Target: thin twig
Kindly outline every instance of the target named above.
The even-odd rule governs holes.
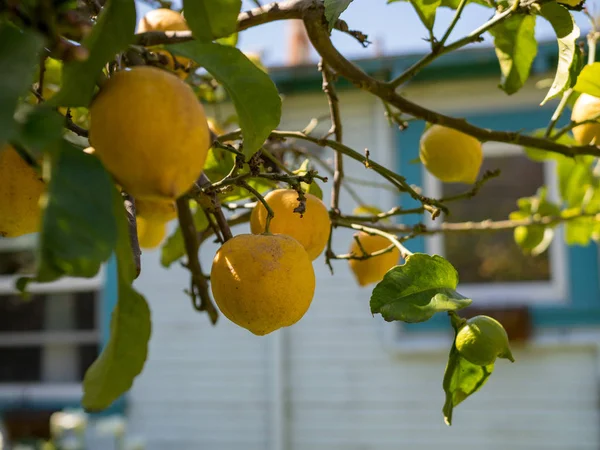
[[[319,64],[319,69],[322,73],[322,89],[327,98],[329,106],[331,121],[331,128],[329,134],[335,136],[335,141],[341,144],[343,140],[343,131],[339,103],[339,99],[333,82],[334,76],[322,58]],[[341,186],[344,175],[343,155],[340,151],[335,151],[334,158],[334,174],[333,187],[331,195],[331,207],[334,212],[339,214],[339,200]]]
[[[413,253],[404,246],[395,235],[377,228],[362,226],[364,225],[355,224],[339,223],[338,225],[348,228],[351,228],[360,231],[362,231],[368,234],[381,236],[389,240],[399,251],[402,258],[405,259]]]
[[[265,199],[260,193],[246,182],[242,180],[239,185],[253,194],[257,200],[261,202],[265,208],[267,212],[267,214],[264,233],[270,233],[270,223],[274,216],[274,212]]]
[[[496,25],[513,15],[518,9],[520,1],[516,0],[512,7],[497,15],[481,26],[476,29],[466,36],[446,46],[443,45],[449,36],[454,26],[448,28],[447,33],[440,42],[440,45],[436,46],[432,51],[389,83],[394,89],[411,79],[421,70],[430,64],[439,57],[475,42],[481,42],[483,34]],[[460,17],[461,10],[457,9],[453,21],[457,22]]]
[[[208,194],[211,200],[211,206],[210,211],[214,216],[216,220],[218,226],[221,232],[223,237],[224,243],[233,237],[232,233],[226,218],[223,212],[218,198],[215,193],[210,193],[212,194]],[[202,173],[198,180],[197,184],[202,188],[204,188],[211,185],[211,181],[205,173]]]

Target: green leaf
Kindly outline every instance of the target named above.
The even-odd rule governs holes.
[[[574,87],[574,90],[579,92],[588,94],[596,97],[600,97],[600,62],[595,62],[584,67],[578,76],[577,81]]]
[[[565,242],[571,246],[577,245],[578,246],[587,246],[590,242],[597,225],[596,221],[591,217],[583,217],[575,219],[569,220],[565,223]],[[576,208],[578,214],[580,213],[580,209]]]
[[[98,358],[88,369],[83,380],[83,393],[82,405],[88,411],[94,412],[106,409],[119,397],[130,389],[134,380],[142,371],[147,357],[149,340],[151,333],[151,316],[149,308],[144,297],[132,288],[132,283],[136,276],[136,271],[129,238],[128,225],[121,196],[114,188],[113,199],[114,211],[118,224],[118,242],[116,250],[118,282],[118,302],[112,314],[109,341]]]
[[[349,5],[353,0],[324,0],[325,10],[325,16],[329,25],[329,31],[331,32],[336,22],[339,18],[342,13],[346,10]]]
[[[92,277],[97,274],[101,266],[110,256],[117,241],[117,230],[112,208],[111,194],[114,184],[98,159],[63,141],[59,147],[50,155],[49,174],[45,166],[45,178],[50,177],[48,191],[44,199],[46,204],[41,227],[39,250],[39,266],[36,280],[42,282],[53,281],[64,275],[79,277]]]
[[[233,102],[237,113],[243,137],[243,151],[248,156],[254,154],[263,144],[269,135],[279,124],[281,117],[281,101],[278,91],[270,77],[253,63],[237,48],[211,43],[201,43],[194,40],[189,42],[171,45],[166,47],[175,53],[192,59],[214,76],[216,80],[224,86]]]
[[[494,37],[494,42],[496,54],[499,61],[502,74],[500,88],[510,95],[515,93],[522,88],[529,76],[532,64],[537,53],[537,42],[535,38],[535,16],[531,15],[515,15],[502,22],[490,30],[490,34]]]
[[[220,180],[229,174],[235,163],[235,155],[228,151],[219,148],[211,147],[209,150],[203,170],[206,175],[211,181],[215,182]]]
[[[409,323],[423,322],[428,320],[437,312],[455,311],[469,306],[473,301],[461,295],[455,291],[458,283],[458,274],[456,270],[447,260],[437,255],[432,256],[420,253],[416,253],[406,259],[405,265],[396,266],[389,270],[373,290],[370,302],[372,314],[380,313],[386,321],[400,320]]]
[[[183,0],[184,15],[194,37],[201,41],[211,41],[217,38],[227,37],[235,32],[237,28],[237,20],[242,4],[242,0]]]
[[[448,8],[455,10],[457,9],[461,1],[462,0],[442,0],[440,6]],[[490,8],[496,6],[491,1],[487,0],[470,0],[469,3],[477,4],[486,7]]]
[[[238,43],[239,38],[239,34],[238,33],[234,33],[226,37],[217,39],[215,42],[219,44],[229,46],[236,47]]]
[[[133,41],[136,24],[136,15],[135,2],[131,0],[108,0],[99,17],[90,35],[86,37],[82,44],[89,52],[89,57],[83,61],[72,61],[64,64],[63,71],[63,81],[61,90],[49,100],[49,104],[56,106],[88,106],[89,102],[93,95],[96,83],[105,64],[114,58],[116,54],[124,49]]]
[[[443,387],[446,398],[443,408],[444,419],[446,424],[450,426],[452,422],[453,409],[463,401],[482,387],[486,383],[494,368],[494,364],[486,366],[478,366],[469,362],[461,357],[453,343],[450,353],[443,380]]]
[[[524,150],[528,158],[534,161],[541,162],[552,159],[553,160],[559,160],[565,158],[563,155],[553,152],[546,151],[535,148],[526,147]],[[577,145],[577,143],[571,135],[567,134],[564,134],[554,141],[557,143],[565,145]],[[539,129],[532,133],[533,136],[543,138],[546,130],[547,129],[543,128]]]
[[[186,252],[181,229],[179,225],[174,232],[167,239],[161,250],[161,265],[166,268],[168,268],[175,262],[184,256],[185,256]],[[201,207],[197,207],[194,216],[195,227],[199,232],[207,228],[208,224],[208,220]]]
[[[592,165],[595,159],[590,156],[583,156],[581,157],[571,158],[563,157],[558,160],[557,168],[558,184],[560,196],[567,207],[580,207],[588,189],[594,182],[592,171]]]
[[[44,39],[40,34],[29,29],[22,31],[7,23],[0,23],[0,67],[5,68],[2,72],[2,83],[0,83],[0,148],[9,140],[13,138],[16,131],[17,125],[13,117],[18,103],[19,97],[26,93],[33,80],[39,58],[39,52],[43,49]]]
[[[411,5],[412,5],[420,19],[424,25],[428,30],[432,30],[434,26],[436,16],[436,12],[441,3],[441,0],[410,0]]]
[[[558,41],[559,59],[557,71],[555,78],[551,87],[541,105],[544,105],[547,101],[560,95],[567,89],[573,86],[582,63],[581,53],[576,43],[580,35],[580,30],[576,24],[571,14],[567,9],[555,2],[548,2],[540,6],[540,12],[543,17],[550,22],[556,34]]]
[[[41,156],[43,151],[48,147],[58,143],[62,137],[65,118],[59,113],[53,109],[48,107],[44,103],[28,111],[20,128],[18,139],[19,143],[33,151],[37,156]]]

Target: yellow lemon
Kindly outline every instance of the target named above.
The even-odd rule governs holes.
[[[40,196],[45,192],[46,186],[41,177],[17,152],[12,146],[8,145],[0,149],[0,236],[7,237],[15,237],[39,231],[41,212],[39,204]]]
[[[156,201],[139,199],[135,201],[136,212],[136,216],[150,222],[161,223],[166,223],[176,218],[177,216],[177,209],[175,201],[170,200],[164,201]]]
[[[95,153],[123,189],[137,199],[173,200],[190,190],[202,171],[210,145],[209,131],[204,110],[189,86],[169,72],[154,67],[138,66],[131,69],[115,73],[105,84],[91,104],[90,143],[95,148]]]
[[[294,189],[278,189],[268,193],[264,198],[273,211],[274,216],[270,224],[270,232],[289,235],[299,241],[305,248],[311,260],[315,260],[323,251],[329,238],[331,222],[327,208],[319,198],[311,194],[305,194],[306,200],[306,206],[305,211],[302,215],[293,211],[300,206],[299,195]],[[250,225],[253,234],[259,234],[265,231],[267,212],[263,204],[258,202],[251,214]]]
[[[572,111],[571,120],[575,122],[580,122],[600,116],[600,98],[583,93],[577,98]],[[577,142],[581,145],[587,145],[592,143],[595,145],[600,145],[600,117],[597,121],[577,126],[572,131]]]
[[[154,31],[189,31],[189,28],[183,16],[178,12],[165,8],[160,8],[148,12],[140,21],[138,25],[138,33]],[[176,56],[178,63],[185,68],[175,70],[175,65],[171,53],[165,50],[162,50],[156,47],[149,47],[150,50],[156,53],[164,55],[168,61],[167,67],[175,72],[180,78],[185,79],[188,75],[188,71],[192,63],[190,59],[179,56]]]
[[[470,184],[476,181],[483,159],[482,144],[475,138],[456,130],[438,125],[432,125],[422,134],[420,142],[420,159],[428,171],[435,177],[444,182],[457,182]]]
[[[211,272],[211,288],[216,303],[223,314],[234,323],[259,336],[265,335],[283,327],[291,326],[302,318],[311,305],[315,289],[315,276],[311,261],[303,247],[293,237],[277,234],[243,234],[234,237],[220,247],[213,261]]]
[[[393,250],[378,256],[373,257],[363,260],[349,260],[349,265],[356,279],[360,286],[364,286],[381,281],[388,270],[397,265],[400,257],[400,252],[395,246]],[[358,235],[362,248],[369,254],[387,248],[391,243],[388,239],[377,235],[371,235],[361,231]],[[358,243],[354,240],[349,251],[357,256],[362,256],[363,252]]]
[[[501,323],[491,317],[479,315],[467,320],[466,324],[461,328],[457,334],[455,341],[456,348],[463,358],[475,365],[484,366],[491,364],[498,358],[504,358],[515,362],[510,349],[508,335]]]
[[[139,216],[135,219],[137,224],[138,242],[141,249],[153,249],[159,246],[163,241],[167,233],[167,226],[166,222],[162,222],[147,220]]]
[[[182,15],[176,11],[165,8],[159,8],[150,11],[141,19],[138,25],[138,33],[153,31],[188,31],[189,29],[186,21]]]

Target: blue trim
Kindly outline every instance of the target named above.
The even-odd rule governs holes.
[[[30,402],[12,401],[4,401],[0,402],[0,415],[4,412],[10,410],[46,411],[60,411],[66,409],[80,409],[82,404],[78,401],[68,400],[62,401],[56,400],[54,401],[34,401]],[[99,413],[89,414],[90,417],[100,417],[112,415],[123,415],[125,410],[126,402],[124,398],[120,398],[107,409]]]
[[[532,305],[531,310],[533,325],[537,327],[571,327],[600,325],[600,286],[598,279],[600,268],[598,257],[598,247],[593,243],[585,247],[577,246],[567,247],[567,270],[568,296],[566,305],[557,306]],[[526,109],[516,111],[497,113],[471,114],[464,118],[481,127],[488,127],[496,129],[530,131],[546,126],[552,111],[551,107]],[[423,182],[421,163],[411,163],[418,155],[419,140],[425,126],[424,122],[411,122],[409,129],[396,133],[399,158],[399,170],[409,183],[422,186]],[[414,332],[438,331],[442,329],[449,329],[448,320],[444,314],[439,314],[425,323],[404,325],[407,331]],[[415,252],[426,252],[425,238],[420,237],[409,242],[409,248]],[[416,201],[407,196],[401,196],[400,203],[403,208],[411,208],[419,206]],[[414,224],[423,221],[423,215],[414,215],[401,218],[408,224]],[[558,126],[569,120],[564,118]]]

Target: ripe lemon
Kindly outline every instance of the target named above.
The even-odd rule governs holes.
[[[175,201],[170,200],[164,201],[140,200],[135,200],[136,216],[143,218],[148,221],[164,223],[171,221],[177,217],[177,209]]]
[[[475,138],[456,130],[438,125],[432,125],[422,134],[420,142],[420,159],[428,171],[435,177],[444,182],[453,182],[471,184],[476,181],[483,159],[482,144]]]
[[[265,197],[266,201],[273,210],[274,216],[270,224],[270,232],[289,235],[301,243],[306,250],[311,260],[315,260],[323,251],[329,238],[331,222],[327,208],[319,198],[311,194],[305,194],[306,200],[306,209],[302,215],[294,211],[300,204],[298,192],[292,189],[278,189],[268,193]],[[263,204],[258,202],[251,214],[250,222],[252,234],[260,234],[265,231],[267,212]]]
[[[577,99],[573,107],[571,118],[572,121],[579,122],[591,119],[600,115],[600,98],[583,93]],[[587,145],[592,143],[595,145],[600,145],[600,118],[596,122],[579,125],[572,130],[576,141],[581,145]]]
[[[211,288],[215,301],[222,312],[229,320],[257,335],[262,336],[281,328],[292,325],[302,318],[310,306],[314,295],[315,285],[315,276],[311,261],[301,244],[290,236],[278,234],[243,234],[234,237],[220,247],[213,261],[211,272]]]
[[[46,186],[41,177],[17,152],[12,146],[8,145],[0,149],[0,236],[7,237],[15,237],[39,231],[41,212],[39,204],[40,197],[45,191]]]
[[[167,226],[166,222],[155,222],[147,220],[141,217],[137,217],[136,220],[137,225],[138,241],[140,248],[145,249],[153,249],[159,246],[165,238],[167,233]]]
[[[148,12],[140,21],[138,25],[138,33],[153,31],[190,31],[185,19],[180,13],[166,8],[160,8]],[[176,57],[179,64],[181,64],[185,69],[180,68],[176,70],[172,54],[166,50],[162,50],[156,47],[149,47],[150,50],[156,53],[164,55],[168,61],[167,67],[175,72],[180,78],[185,79],[188,75],[188,71],[192,63],[190,59],[179,56]]]
[[[158,247],[163,241],[167,233],[167,223],[177,217],[177,212],[176,203],[171,201],[135,200],[138,236],[138,240],[141,248],[150,249]]]
[[[475,365],[484,366],[491,364],[498,358],[504,358],[515,362],[510,349],[508,336],[503,326],[496,320],[488,316],[479,315],[467,320],[467,323],[461,328],[457,334],[455,342],[456,348],[463,358]]]
[[[400,257],[400,252],[395,246],[393,250],[378,256],[373,257],[363,260],[349,260],[349,265],[359,285],[364,286],[381,281],[388,270],[397,265]],[[362,231],[358,235],[361,245],[368,254],[387,248],[391,243],[388,239],[377,235],[371,235]],[[357,256],[362,256],[363,252],[355,239],[350,247],[350,252]]]
[[[131,69],[118,72],[107,81],[91,104],[90,143],[95,148],[95,153],[123,189],[137,199],[171,200],[177,198],[190,189],[201,174],[210,144],[209,131],[204,110],[189,86],[169,72],[154,67],[138,66]]]

